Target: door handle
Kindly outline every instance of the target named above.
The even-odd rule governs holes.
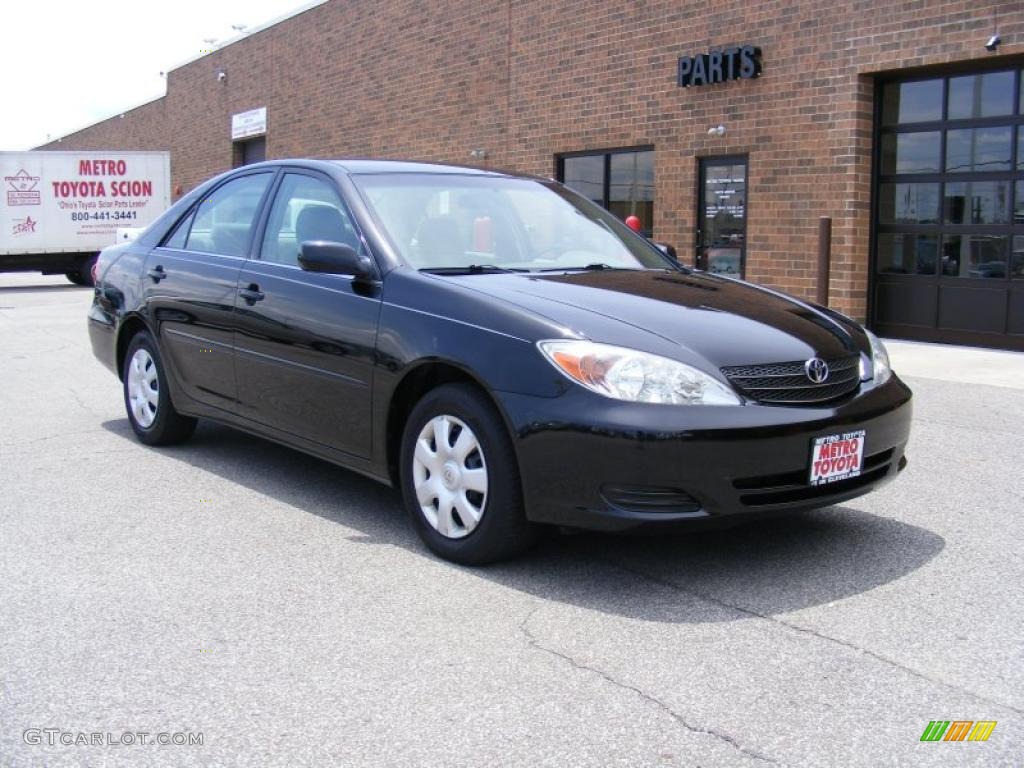
[[[264,293],[259,290],[259,286],[253,282],[246,288],[240,288],[238,291],[238,295],[242,297],[250,305],[264,298]]]
[[[158,265],[154,268],[148,270],[147,274],[154,282],[159,283],[159,281],[167,277],[167,273],[163,269],[162,265]]]

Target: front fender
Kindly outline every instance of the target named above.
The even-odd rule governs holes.
[[[397,269],[386,278],[377,342],[377,365],[383,381],[397,383],[410,367],[426,361],[446,362],[465,371],[490,391],[498,390],[543,397],[558,397],[570,384],[543,356],[535,346],[537,340],[545,338],[565,338],[569,332],[557,323],[504,302],[444,281],[436,280]]]

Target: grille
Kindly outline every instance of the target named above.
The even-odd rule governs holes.
[[[740,502],[745,506],[754,506],[800,502],[837,494],[856,488],[874,483],[887,475],[890,470],[895,449],[891,448],[865,457],[861,475],[829,484],[817,486],[808,486],[808,471],[804,469],[775,475],[741,478],[733,481],[734,488],[741,491]],[[900,472],[905,464],[905,458],[901,457],[898,467]]]
[[[722,372],[738,390],[757,402],[799,405],[823,403],[841,398],[857,390],[860,381],[859,356],[853,355],[848,357],[826,361],[829,368],[828,378],[820,384],[811,383],[806,374],[803,361],[743,366],[722,367]]]

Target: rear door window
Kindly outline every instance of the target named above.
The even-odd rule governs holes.
[[[163,247],[181,250],[185,248],[186,243],[192,221],[194,217],[194,211],[192,211],[179,222],[170,236],[167,237],[163,243]]]
[[[217,188],[200,203],[187,237],[186,250],[238,257],[246,257],[251,234],[259,209],[259,205],[273,174],[268,172],[248,175],[233,179]]]

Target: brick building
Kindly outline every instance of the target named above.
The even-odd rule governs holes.
[[[259,30],[167,73],[167,96],[48,144],[47,149],[165,149],[171,151],[173,186],[183,191],[217,172],[259,156],[362,156],[431,159],[558,176],[623,216],[635,212],[655,239],[676,245],[681,259],[813,298],[819,217],[833,218],[830,304],[890,335],[1024,349],[1024,2],[983,0],[772,0],[707,4],[677,0],[569,0],[557,2],[462,0],[443,2],[331,0]],[[232,140],[232,116],[265,106],[266,119],[246,141]],[[985,45],[997,30],[1002,43],[992,51]]]

